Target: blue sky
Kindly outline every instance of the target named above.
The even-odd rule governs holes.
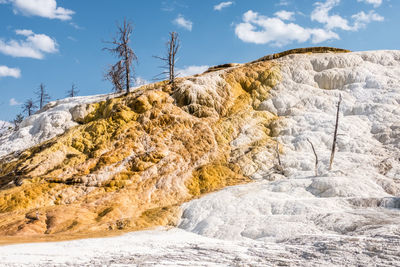
[[[0,0],[0,120],[12,120],[21,110],[21,103],[27,99],[32,98],[40,83],[44,83],[52,99],[64,98],[67,91],[74,82],[80,91],[79,95],[110,93],[112,85],[103,80],[103,74],[107,66],[115,62],[114,58],[102,49],[105,45],[102,41],[110,40],[114,35],[116,24],[126,18],[133,22],[134,30],[131,45],[140,60],[135,67],[137,77],[141,80],[150,80],[161,71],[158,67],[161,63],[152,55],[163,55],[169,31],[175,31],[179,33],[182,45],[177,66],[184,75],[202,71],[208,66],[232,62],[247,62],[268,54],[298,47],[319,46],[330,46],[350,49],[354,51],[386,49],[398,49],[400,38],[398,28],[400,24],[400,0],[245,0],[227,1],[205,0],[201,1],[189,0],[164,0],[140,1],[118,0]]]

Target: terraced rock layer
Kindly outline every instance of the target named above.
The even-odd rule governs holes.
[[[342,53],[336,49],[314,48],[279,53],[248,64],[227,64],[213,67],[205,74],[180,80],[178,90],[173,92],[163,84],[151,85],[130,96],[130,101],[150,104],[125,104],[125,100],[106,96],[107,102],[90,105],[81,105],[61,114],[58,104],[72,106],[70,100],[63,100],[43,113],[36,114],[24,122],[21,130],[11,135],[6,146],[1,143],[4,137],[0,137],[0,156],[6,151],[15,153],[2,160],[2,167],[17,171],[2,178],[2,194],[33,188],[34,192],[21,195],[30,197],[12,211],[3,211],[2,230],[6,229],[6,219],[11,227],[21,218],[38,224],[36,210],[41,207],[48,219],[42,223],[59,225],[61,230],[53,234],[23,235],[23,231],[9,232],[15,236],[2,236],[0,243],[55,239],[114,234],[113,228],[130,231],[130,224],[142,222],[139,228],[173,221],[183,210],[176,228],[164,227],[148,231],[140,231],[114,238],[0,247],[1,263],[20,266],[26,261],[43,265],[97,264],[184,265],[254,265],[349,266],[358,265],[399,266],[400,214],[400,51],[395,50]],[[175,136],[165,125],[179,132],[181,127],[164,124],[163,128],[151,123],[157,130],[151,135],[164,134],[163,141],[157,142],[152,139],[148,142],[154,149],[135,150],[130,142],[138,146],[143,142],[121,140],[129,151],[158,151],[156,144],[166,144],[168,156],[152,157],[155,162],[136,155],[142,162],[155,164],[133,172],[139,175],[138,180],[107,178],[106,166],[115,173],[126,171],[124,163],[133,165],[133,157],[115,155],[108,160],[115,163],[99,163],[102,155],[97,149],[111,147],[120,135],[97,135],[98,142],[84,130],[104,120],[105,129],[131,129],[124,126],[136,122],[142,127],[147,127],[139,118],[154,108],[153,101],[141,101],[151,93],[164,94],[178,116],[205,126],[198,131],[193,126],[181,131],[189,134],[180,143],[198,145],[193,134],[202,135],[200,140],[211,140],[201,153],[199,163],[195,168],[189,148],[182,149],[167,136]],[[40,164],[33,168],[26,162],[40,162],[42,155],[50,161],[50,152],[43,152],[58,143],[66,151],[74,149],[80,151],[83,163],[92,159],[99,168],[80,175],[74,164],[68,167],[76,173],[69,175],[58,167],[49,168],[52,178],[46,174],[29,177],[28,172],[40,171]],[[69,116],[80,122],[80,126],[69,129],[77,134],[76,147],[71,149],[67,132],[42,149],[32,148],[20,155],[17,151],[22,147],[28,147],[26,142],[19,142],[30,136],[44,140],[53,134],[48,129],[64,129],[58,123]],[[146,170],[159,170],[160,162],[168,159],[176,174],[181,165],[187,167],[187,177],[172,175],[161,181]],[[48,192],[61,184],[77,196],[69,202],[53,203]],[[63,231],[59,214],[49,213],[61,207],[67,214],[86,209],[79,218],[84,222],[67,223]],[[333,168],[328,169],[339,95],[341,100],[336,151]],[[131,197],[138,191],[132,186],[140,183],[148,200],[142,212],[132,205]],[[122,102],[124,113],[113,116],[108,112],[110,104]],[[281,151],[282,168],[274,168],[276,140]],[[315,157],[308,140],[312,141],[319,158],[318,175],[315,175]],[[116,218],[114,211],[132,210],[133,216]],[[93,208],[107,200],[112,199],[116,205],[103,206],[95,214]],[[85,216],[90,214],[97,219],[86,218],[94,227],[85,235]],[[183,199],[184,192],[189,200],[179,206],[177,199]],[[163,195],[158,190],[177,193],[172,197]],[[132,116],[123,123],[117,123],[118,119]],[[241,184],[217,190],[226,185],[244,182]],[[150,187],[143,187],[145,180],[150,182]],[[30,229],[21,221],[21,229]],[[104,181],[95,186],[95,180]],[[112,122],[119,127],[107,126]],[[132,131],[140,136],[142,131]],[[23,160],[24,153],[30,156]]]
[[[109,231],[136,230],[158,225],[175,225],[180,216],[180,205],[184,202],[227,186],[249,182],[252,175],[260,168],[271,169],[274,165],[275,142],[271,137],[277,116],[260,107],[261,103],[268,98],[270,89],[276,86],[281,80],[279,64],[272,62],[260,62],[178,80],[175,91],[164,82],[141,87],[129,95],[112,98],[101,102],[80,105],[70,109],[71,115],[79,125],[68,129],[62,134],[33,147],[4,156],[0,160],[0,236],[23,236],[41,239],[45,236],[67,236],[83,234],[104,235]],[[242,136],[247,139],[238,142]]]

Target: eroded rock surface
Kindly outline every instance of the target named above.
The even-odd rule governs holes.
[[[81,124],[67,129],[57,137],[18,153],[10,154],[1,159],[0,200],[0,233],[4,238],[21,237],[58,237],[86,233],[101,235],[127,230],[143,229],[154,225],[177,226],[170,231],[139,232],[113,239],[114,244],[130,244],[117,250],[104,248],[93,241],[85,253],[99,252],[85,262],[75,255],[76,262],[136,264],[144,265],[173,263],[237,265],[294,265],[317,266],[369,265],[396,266],[400,264],[399,244],[400,228],[400,134],[400,51],[377,51],[346,53],[342,50],[318,48],[313,55],[313,49],[279,53],[248,64],[218,66],[205,74],[180,79],[175,90],[163,83],[145,86],[126,97],[118,97],[86,105],[78,117]],[[336,153],[332,169],[328,171],[338,96],[342,96]],[[315,159],[308,139],[313,143],[319,156],[318,173],[315,177]],[[57,243],[53,246],[76,247],[80,241]],[[48,256],[64,264],[64,259],[54,253]],[[280,154],[282,166],[277,166],[276,149]],[[12,253],[12,248],[1,250]]]
[[[32,235],[100,232],[125,229],[142,229],[155,225],[175,225],[180,215],[179,207],[183,202],[227,186],[248,182],[258,168],[272,168],[274,141],[271,137],[271,124],[279,118],[270,112],[258,108],[261,102],[268,98],[268,93],[281,79],[279,65],[269,62],[262,62],[179,80],[174,91],[165,82],[142,87],[127,96],[118,96],[94,103],[82,103],[62,112],[69,112],[75,127],[66,127],[64,133],[27,150],[5,156],[0,160],[0,173],[3,183],[0,195],[0,235]],[[32,127],[50,128],[38,121]],[[34,221],[28,215],[33,212],[39,214]],[[258,162],[251,162],[254,157],[261,158]],[[45,112],[37,115],[47,119]],[[15,180],[22,181],[16,185]]]

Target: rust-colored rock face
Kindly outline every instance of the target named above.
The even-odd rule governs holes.
[[[0,236],[22,236],[43,239],[46,235],[67,238],[72,235],[104,235],[122,230],[137,230],[159,225],[175,225],[180,215],[179,207],[183,202],[230,185],[248,182],[258,168],[273,168],[275,141],[271,138],[274,123],[278,119],[275,115],[260,107],[260,103],[268,98],[269,92],[280,80],[280,66],[272,61],[263,61],[251,64],[239,65],[194,77],[183,78],[178,80],[175,90],[165,83],[147,85],[128,95],[72,109],[73,115],[80,124],[61,135],[24,151],[18,155],[9,155],[0,159]]]

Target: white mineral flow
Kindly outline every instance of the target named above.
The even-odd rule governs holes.
[[[104,95],[82,96],[63,99],[50,102],[39,111],[29,117],[25,118],[19,126],[19,129],[15,131],[7,131],[7,133],[0,135],[0,157],[10,153],[26,149],[30,147],[43,142],[63,133],[68,129],[78,124],[73,119],[74,115],[78,117],[85,115],[78,113],[82,113],[85,106],[90,103],[99,102],[116,96],[119,94],[106,94]]]
[[[0,247],[0,261],[11,266],[22,264],[18,255],[22,255],[35,264],[114,264],[163,265],[230,265],[235,264],[313,266],[328,265],[332,266],[355,265],[400,265],[400,51],[372,51],[351,53],[290,55],[276,60],[281,69],[282,80],[270,93],[270,97],[260,105],[258,109],[271,111],[281,117],[272,128],[273,134],[280,143],[283,174],[275,173],[264,166],[271,165],[267,149],[256,154],[249,163],[248,172],[255,181],[249,184],[230,187],[204,196],[183,205],[183,214],[177,230],[140,232],[106,240],[102,239],[83,240],[58,243],[23,245]],[[243,146],[255,139],[254,123],[250,120],[230,146],[235,147]],[[338,100],[341,94],[342,99],[335,157],[332,170],[328,171]],[[11,136],[9,140],[23,140],[17,136],[36,137],[30,143],[38,142],[40,137],[20,131]],[[315,158],[307,138],[313,143],[319,158],[318,177],[315,177]],[[47,135],[42,129],[35,129],[28,120],[23,125],[31,125],[25,130]],[[0,155],[10,151],[3,143],[0,147]]]
[[[1,121],[0,119],[0,136],[7,134],[12,128],[12,124],[6,121]]]
[[[252,175],[258,182],[240,186],[231,187],[185,204],[180,228],[202,235],[227,240],[246,240],[273,241],[281,243],[307,243],[306,240],[323,240],[325,235],[333,235],[344,242],[360,242],[365,239],[372,240],[379,246],[386,240],[387,248],[383,254],[389,255],[400,243],[400,75],[400,51],[375,51],[344,54],[292,55],[277,60],[281,65],[283,80],[271,93],[273,97],[262,103],[261,108],[274,112],[282,118],[273,130],[283,149],[281,157],[285,176],[271,174],[261,169]],[[329,161],[335,124],[337,103],[340,94],[344,98],[341,105],[337,148],[332,171],[328,171]],[[320,160],[318,177],[314,176],[315,158],[307,138],[313,142]],[[398,265],[400,254],[396,253]],[[342,248],[334,247],[338,252]]]

